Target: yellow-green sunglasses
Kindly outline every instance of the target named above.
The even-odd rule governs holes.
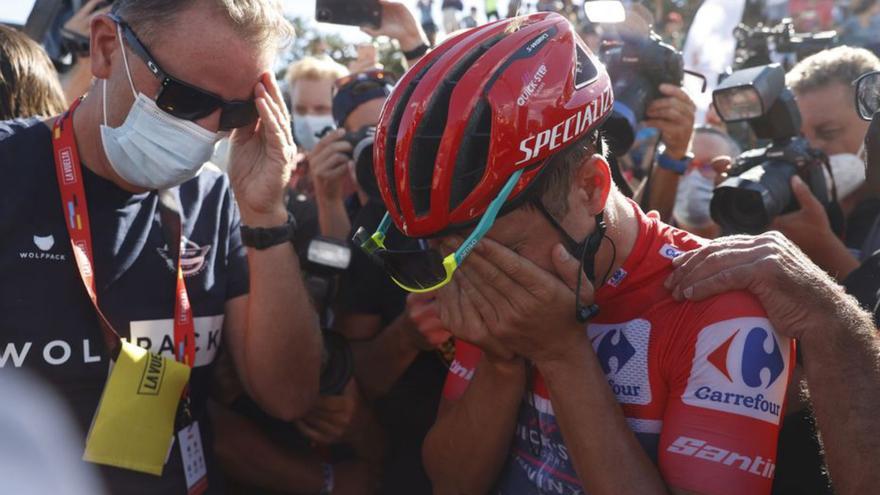
[[[523,173],[522,169],[515,172],[508,180],[495,199],[490,203],[478,224],[455,252],[445,257],[436,249],[412,250],[388,250],[384,245],[386,234],[392,223],[389,213],[385,214],[376,231],[370,236],[362,226],[356,233],[353,240],[366,253],[380,262],[396,284],[409,292],[420,293],[434,291],[449,283],[455,271],[493,225],[502,206],[509,196]]]

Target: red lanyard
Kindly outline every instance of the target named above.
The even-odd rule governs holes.
[[[118,349],[120,338],[98,306],[94,270],[92,242],[89,217],[82,176],[82,170],[74,134],[72,117],[81,100],[77,99],[72,105],[69,110],[55,121],[53,129],[53,145],[55,157],[56,171],[65,221],[71,242],[72,251],[84,286],[97,312],[112,357]],[[181,255],[184,248],[182,244],[178,250],[176,291],[173,326],[176,359],[192,368],[195,358],[195,334],[192,313],[185,285],[181,263]]]

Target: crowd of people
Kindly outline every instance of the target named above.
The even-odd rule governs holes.
[[[0,493],[448,494],[870,494],[879,487],[880,423],[872,417],[880,406],[880,123],[880,0],[852,0],[846,5],[706,0],[698,5],[627,1],[631,16],[651,12],[657,37],[591,21],[579,4],[568,1],[511,2],[504,12],[496,0],[443,0],[435,21],[435,0],[380,0],[382,24],[361,27],[368,36],[391,38],[405,61],[403,73],[384,68],[372,43],[358,45],[358,58],[347,66],[318,51],[274,71],[279,47],[296,35],[276,0],[90,0],[57,22],[70,57],[63,65],[20,30],[0,24],[0,387],[9,399],[0,405]],[[755,15],[770,25],[792,12],[800,30],[840,29],[829,44],[762,69],[780,82],[772,96],[754,81],[759,105],[775,130],[793,126],[793,135],[767,141],[767,127],[730,117],[731,108],[638,66],[607,62],[607,50],[631,46],[695,70],[714,48],[724,53],[726,68],[708,76],[712,88],[737,78],[733,26]],[[767,178],[758,203],[781,202],[760,232],[744,232],[720,216],[716,192],[741,177],[745,160],[767,145],[786,149],[759,162]],[[730,44],[730,50],[706,42],[707,31]]]

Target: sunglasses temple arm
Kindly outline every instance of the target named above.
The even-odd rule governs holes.
[[[490,203],[482,217],[472,232],[454,254],[456,263],[460,265],[464,259],[492,226],[501,208],[518,182],[523,172],[523,168],[513,173],[495,199]]]
[[[384,237],[391,225],[392,221],[389,213],[386,212],[377,228],[377,232],[381,232]]]

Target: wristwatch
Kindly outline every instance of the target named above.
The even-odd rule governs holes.
[[[683,175],[686,171],[693,157],[693,155],[689,153],[680,159],[675,159],[668,155],[664,152],[659,154],[657,158],[657,165],[661,168],[677,173],[679,175]]]
[[[410,61],[420,57],[426,54],[430,48],[426,43],[422,42],[420,45],[408,51],[402,51],[404,56],[407,61]]]
[[[293,215],[288,211],[288,221],[283,225],[269,228],[257,227],[249,227],[242,225],[240,228],[242,242],[244,246],[262,250],[292,240],[297,228],[297,224]]]

